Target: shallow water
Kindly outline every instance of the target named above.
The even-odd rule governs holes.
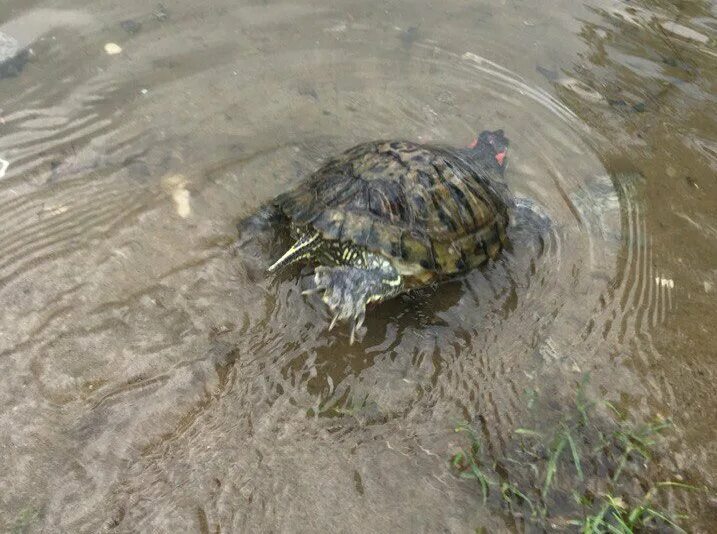
[[[714,381],[717,371],[717,129],[715,107],[717,11],[709,1],[554,1],[547,6],[517,1],[374,2],[141,2],[7,1],[0,6],[0,31],[31,50],[19,70],[0,79],[0,157],[9,163],[0,183],[0,473],[0,528],[53,532],[137,531],[276,532],[466,532],[522,529],[482,506],[475,487],[458,480],[447,468],[457,420],[475,421],[494,455],[505,448],[532,395],[551,395],[559,405],[589,371],[591,390],[638,420],[661,414],[676,423],[665,465],[679,469],[688,481],[714,488],[717,478]],[[503,128],[511,142],[506,180],[515,194],[532,200],[552,222],[542,239],[526,225],[510,228],[514,244],[494,263],[459,279],[375,307],[362,341],[350,347],[346,327],[327,332],[329,318],[320,301],[302,296],[303,276],[269,279],[234,253],[235,223],[298,182],[332,154],[365,140],[394,137],[464,145],[481,129]],[[717,519],[714,499],[691,496],[678,504],[692,516],[684,526],[707,533]]]

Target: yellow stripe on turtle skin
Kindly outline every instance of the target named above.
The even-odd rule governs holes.
[[[386,284],[392,287],[398,287],[402,282],[402,278],[399,274],[395,279],[386,281]]]

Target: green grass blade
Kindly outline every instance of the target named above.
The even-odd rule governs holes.
[[[480,439],[477,433],[473,428],[468,422],[459,422],[455,428],[456,433],[463,432],[467,433],[470,437],[472,445],[480,449],[481,445]]]
[[[478,479],[480,483],[483,497],[482,502],[483,500],[483,505],[486,505],[487,501],[488,493],[488,483],[486,477],[481,473],[479,474],[481,475]]]
[[[628,517],[628,521],[630,525],[635,525],[639,520],[643,514],[645,510],[644,506],[638,506],[631,511]]]
[[[612,483],[616,483],[626,464],[630,453],[632,450],[629,446],[628,448],[622,456],[621,456],[619,464],[616,470],[611,479]]]
[[[577,447],[568,429],[566,427],[565,432],[565,436],[567,439],[572,455],[574,464],[580,481],[584,481],[584,476],[582,471],[580,459]]]
[[[513,485],[508,483],[504,483],[502,487],[502,492],[503,496],[509,503],[512,502],[512,499],[506,498],[506,494],[508,491],[513,495],[517,496],[526,503],[527,503],[531,510],[531,514],[534,515],[536,514],[536,509],[530,498],[520,491],[517,487]]]
[[[628,534],[632,534],[633,530],[623,519],[620,514],[616,513],[612,516],[619,525],[621,530],[620,529],[621,534],[627,533]]]
[[[632,534],[632,529],[626,528],[628,529],[619,528],[607,522],[603,521],[602,524],[607,530],[609,532],[613,534]],[[597,530],[594,532],[602,532]]]
[[[466,460],[466,456],[464,451],[462,450],[454,454],[454,455],[451,461],[452,466],[457,469],[460,468],[461,464]]]
[[[564,448],[567,442],[564,434],[558,442],[549,459],[542,493],[543,499],[547,498],[547,496],[557,470],[557,463]]]
[[[671,481],[664,481],[656,484],[656,487],[675,487],[692,491],[699,491],[700,489],[698,487],[683,483]]]
[[[660,432],[665,429],[672,427],[672,422],[668,419],[664,420],[661,420],[657,422],[650,425],[648,431],[652,434],[656,434]]]
[[[536,431],[528,429],[522,428],[518,428],[514,430],[514,434],[524,435],[538,438],[542,438],[543,436],[542,434]]]
[[[605,504],[601,509],[598,515],[588,518],[588,522],[589,530],[586,532],[599,534],[600,532],[599,527],[605,523],[603,519],[609,508],[609,505]]]
[[[614,404],[609,401],[604,401],[604,405],[610,409],[614,413],[616,417],[620,418],[623,416],[622,415],[619,411],[614,405]]]
[[[664,514],[652,508],[646,506],[645,510],[646,514],[650,515],[650,516],[658,518],[667,524],[673,527],[678,532],[686,534],[686,531],[680,527],[670,518]]]

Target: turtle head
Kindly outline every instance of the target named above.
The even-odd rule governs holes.
[[[488,167],[496,170],[502,175],[507,163],[506,157],[509,144],[509,140],[505,137],[502,129],[494,131],[484,131],[467,146],[474,151],[474,156],[481,162]]]

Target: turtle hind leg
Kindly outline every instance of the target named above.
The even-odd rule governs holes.
[[[354,342],[356,331],[360,329],[364,321],[367,304],[384,300],[397,294],[400,286],[400,276],[394,271],[342,265],[334,267],[320,266],[316,268],[315,275],[316,288],[308,292],[323,292],[322,300],[327,304],[333,316],[329,331],[339,321],[352,321],[350,344]]]

